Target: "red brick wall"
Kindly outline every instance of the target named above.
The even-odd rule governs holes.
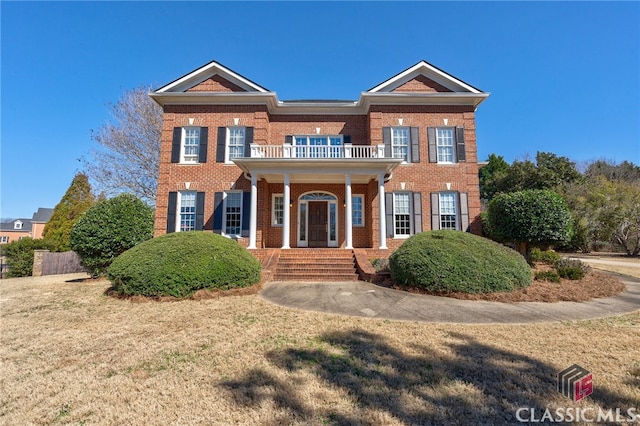
[[[401,85],[392,91],[394,92],[451,92],[451,90],[422,75],[420,75],[415,78]]]
[[[206,80],[187,90],[187,92],[246,92],[246,90],[227,80],[222,78],[218,75],[214,75],[214,76]]]

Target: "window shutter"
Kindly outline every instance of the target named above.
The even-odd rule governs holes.
[[[200,164],[201,163],[206,163],[207,159],[208,141],[208,127],[201,127],[200,132],[199,156],[198,160]]]
[[[385,158],[392,158],[391,139],[391,128],[389,127],[383,127],[382,130],[383,135],[384,151]]]
[[[251,205],[251,192],[245,191],[247,192],[243,192],[242,209],[241,216],[242,214],[242,225],[241,223],[242,230],[241,235],[244,237],[249,236],[250,220],[250,214],[252,206]]]
[[[386,227],[386,231],[387,237],[393,238],[394,234],[394,230],[393,199],[393,193],[385,193],[385,207]]]
[[[431,192],[431,230],[440,230],[440,223],[439,200],[439,192]]]
[[[457,162],[466,162],[465,144],[464,137],[464,127],[456,127],[455,131],[456,141],[456,156]]]
[[[286,135],[285,138],[285,143],[289,145],[292,145],[293,143],[293,136],[291,135]]]
[[[346,144],[350,144],[351,142],[351,136],[349,135],[343,135],[343,143]]]
[[[224,163],[225,161],[226,137],[227,131],[226,127],[218,127],[217,137],[216,158],[216,162],[220,162]]]
[[[413,223],[414,234],[420,233],[423,231],[422,224],[422,207],[421,192],[413,192],[413,217],[414,225]]]
[[[420,155],[419,132],[419,127],[410,127],[411,147],[411,163],[420,163]]]
[[[432,127],[427,127],[428,143],[428,154],[430,163],[437,163],[437,156],[436,133],[436,128]]]
[[[196,209],[195,226],[195,230],[199,231],[204,230],[204,218],[205,196],[205,192],[197,192],[196,197]]]
[[[459,194],[460,218],[461,230],[465,232],[469,232],[469,224],[470,226],[469,220],[468,197],[468,193],[464,192],[460,192]]]
[[[213,226],[213,232],[220,234],[222,233],[223,211],[223,192],[215,192],[214,197],[214,203]]]
[[[245,130],[245,136],[244,157],[246,158],[250,158],[251,156],[251,144],[253,144],[254,134],[254,128],[252,127],[246,127]]]
[[[182,140],[182,127],[174,127],[173,131],[172,144],[171,159],[171,163],[180,163],[180,156]]]
[[[176,219],[177,207],[177,192],[169,192],[168,202],[167,217],[167,221],[166,232],[171,233],[175,232]]]

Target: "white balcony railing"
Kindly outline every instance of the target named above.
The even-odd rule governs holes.
[[[343,158],[356,159],[385,158],[384,151],[384,145],[371,146],[355,145],[347,144],[339,146],[321,145],[265,145],[251,144],[251,158],[285,158],[336,159]]]

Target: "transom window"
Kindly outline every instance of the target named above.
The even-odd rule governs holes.
[[[182,162],[189,163],[194,163],[198,162],[200,139],[200,127],[184,127],[183,130],[183,141]]]
[[[272,226],[283,226],[284,208],[284,198],[282,194],[273,194],[272,213],[273,211],[272,218]]]
[[[191,231],[195,230],[196,208],[196,192],[195,191],[191,192],[180,192],[179,219],[179,231]]]
[[[455,193],[441,193],[439,198],[440,208],[440,229],[449,229],[454,230],[458,229],[457,226],[457,217],[456,198]]]
[[[454,147],[454,128],[437,128],[436,131],[437,155],[437,163],[451,163],[455,162]]]
[[[391,134],[392,154],[393,158],[402,158],[405,162],[409,162],[409,151],[410,135],[408,127],[400,127],[398,128],[391,128]]]
[[[353,226],[364,226],[364,195],[353,195],[352,200],[352,214],[353,220],[352,222]]]
[[[227,152],[228,157],[227,161],[229,161],[236,158],[240,158],[244,157],[245,135],[245,127],[229,127],[228,130],[228,147]]]
[[[394,193],[393,195],[394,231],[394,235],[397,237],[407,237],[411,235],[411,220],[410,193]]]
[[[227,192],[225,195],[225,204],[224,208],[225,216],[224,233],[227,235],[241,235],[242,203],[242,192]]]
[[[296,158],[335,158],[342,157],[343,153],[341,147],[343,144],[343,137],[340,135],[326,136],[312,135],[308,136],[302,135],[298,135],[293,138],[294,144],[296,147],[294,151]]]

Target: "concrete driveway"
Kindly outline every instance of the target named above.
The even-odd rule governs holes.
[[[510,324],[567,321],[620,315],[640,310],[640,280],[629,277],[620,277],[628,289],[618,296],[586,302],[561,302],[553,303],[531,302],[509,303],[461,300],[450,298],[414,294],[377,286],[366,282],[303,283],[287,282],[271,282],[264,285],[259,297],[278,305],[312,311],[363,317],[380,318],[395,320],[443,323],[494,324]]]

